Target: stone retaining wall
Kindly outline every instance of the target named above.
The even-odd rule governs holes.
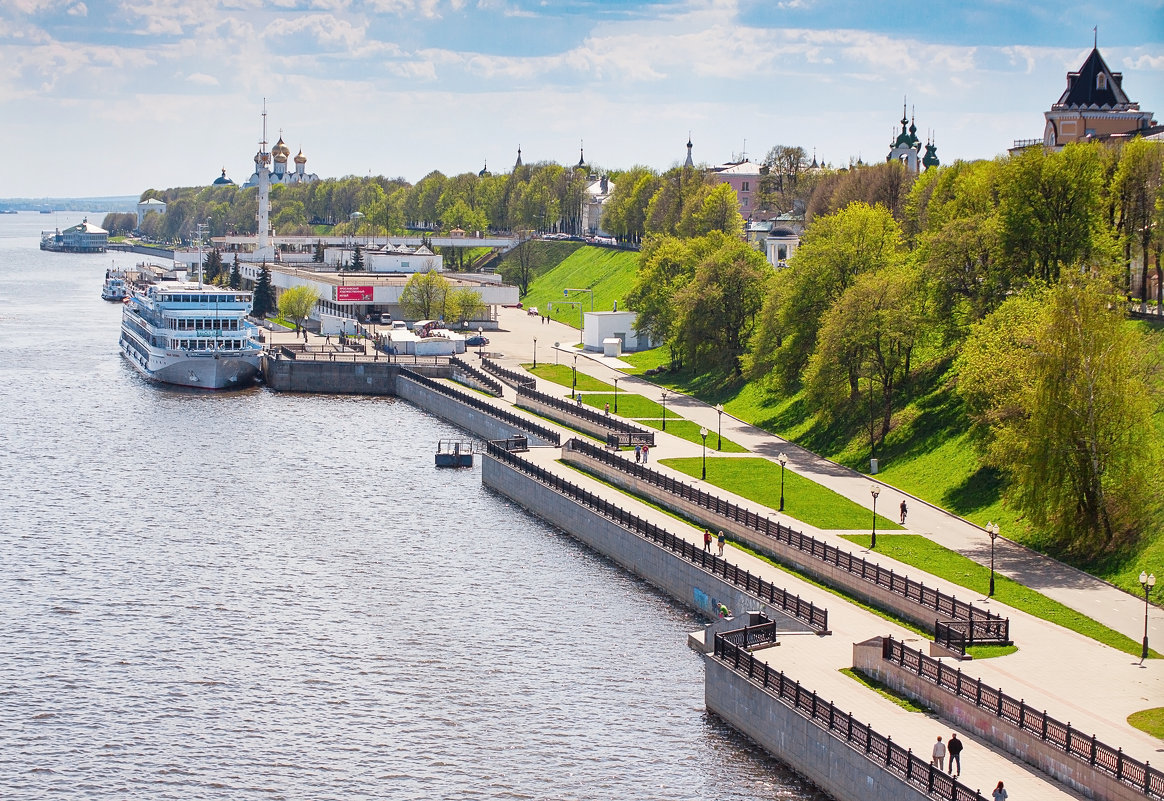
[[[530,446],[546,446],[551,444],[540,438],[535,433],[518,428],[514,425],[445,395],[434,391],[410,379],[405,375],[399,375],[395,383],[397,396],[456,425],[485,440],[509,439],[516,434],[527,436]]]

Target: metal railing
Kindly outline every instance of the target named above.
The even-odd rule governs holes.
[[[981,794],[967,787],[925,759],[894,743],[891,737],[879,734],[873,729],[801,685],[752,655],[744,648],[730,641],[725,634],[715,634],[714,658],[755,684],[769,695],[865,755],[871,762],[892,773],[933,798],[954,801],[986,801]]]
[[[503,393],[501,384],[496,380],[457,356],[451,358],[450,363],[463,371],[483,386],[490,392],[497,397],[501,397]]]
[[[805,554],[826,565],[840,569],[851,575],[935,612],[951,621],[964,621],[975,625],[962,628],[966,645],[981,641],[993,643],[1009,642],[1009,619],[1000,617],[876,564],[779,523],[643,465],[636,463],[577,438],[567,441],[568,448],[638,479]]]
[[[561,412],[568,417],[586,421],[592,425],[605,429],[610,432],[641,435],[650,439],[647,444],[654,445],[654,432],[629,422],[613,417],[591,408],[553,396],[548,395],[528,387],[518,387],[517,392],[519,406],[522,398],[527,398],[535,402],[543,404]]]
[[[1121,783],[1144,793],[1149,798],[1164,799],[1164,773],[1123,754],[1121,749],[1113,748],[1097,740],[1094,735],[1088,735],[1037,710],[995,688],[984,684],[980,679],[964,676],[961,671],[887,636],[882,643],[882,658],[974,705],[978,708],[1034,736],[1063,752],[1114,778]]]
[[[486,402],[480,398],[455,390],[448,385],[406,369],[401,369],[401,375],[431,390],[465,404],[494,417],[519,429],[530,432],[539,438],[556,446],[560,444],[560,435],[555,431]]]
[[[393,355],[377,351],[372,354],[360,352],[339,352],[321,347],[317,350],[310,350],[305,346],[290,347],[285,345],[280,345],[271,348],[269,352],[277,358],[301,361],[320,361],[354,363],[383,363],[399,365],[440,367],[448,366],[450,357],[440,356]]]
[[[496,440],[492,442],[498,447],[510,453],[515,453],[526,452],[529,450],[528,443],[528,439],[524,436],[519,435],[502,440]]]
[[[481,366],[484,371],[493,375],[505,383],[516,389],[523,386],[533,389],[536,385],[536,379],[532,376],[524,375],[500,366],[495,362],[484,357],[481,361]]]
[[[681,538],[652,523],[624,510],[613,503],[546,470],[514,455],[493,443],[488,443],[487,454],[614,522],[624,528],[657,544],[793,617],[803,622],[815,631],[824,632],[828,630],[828,612],[803,599]]]
[[[777,640],[777,631],[774,622],[770,621],[762,624],[753,625],[730,631],[722,632],[722,637],[727,641],[746,650],[753,650],[774,645]]]

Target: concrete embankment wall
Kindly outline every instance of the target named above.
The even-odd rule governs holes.
[[[573,451],[562,445],[563,461],[583,468],[601,479],[637,496],[645,498],[714,531],[723,530],[729,537],[773,558],[831,587],[841,589],[852,596],[892,612],[926,629],[931,628],[938,614],[933,610],[831,564],[774,539],[671,493],[647,481],[639,479],[578,451]]]
[[[482,484],[501,493],[542,519],[554,525],[686,605],[710,617],[716,617],[719,602],[737,613],[762,608],[786,631],[811,631],[803,622],[782,614],[742,590],[646,539],[637,535],[517,470],[486,455],[482,458]]]
[[[898,692],[933,709],[940,717],[1040,769],[1086,797],[1108,801],[1144,801],[1145,795],[1119,782],[1110,775],[1094,769],[1087,763],[1073,758],[1034,735],[926,680],[882,656],[882,638],[878,637],[853,645],[853,666]]]
[[[863,754],[813,723],[713,657],[705,658],[706,673],[705,698],[706,707],[830,795],[842,801],[931,801],[926,794],[888,771],[882,770]]]
[[[604,441],[611,429],[599,425],[581,416],[570,415],[552,405],[541,402],[536,398],[525,395],[519,395],[516,404],[519,408],[523,408]]]
[[[388,362],[338,362],[274,358],[269,355],[264,357],[262,367],[264,381],[272,390],[295,392],[379,395],[395,395],[399,366]]]
[[[405,375],[399,375],[395,383],[396,395],[485,440],[497,440],[510,438],[517,434],[527,436],[530,446],[551,445],[532,432],[521,429],[512,424],[431,389],[411,380]]]

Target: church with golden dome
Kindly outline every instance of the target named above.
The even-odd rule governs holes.
[[[288,170],[288,161],[291,152],[281,134],[278,142],[272,148],[268,156],[272,164],[269,176],[270,183],[285,185],[314,182],[319,180],[318,175],[306,172],[306,165],[307,159],[301,148],[298,154],[293,158],[294,164],[294,170]],[[256,155],[256,170],[244,185],[244,189],[259,185],[259,155]]]

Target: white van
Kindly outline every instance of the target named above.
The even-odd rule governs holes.
[[[407,330],[407,325],[405,321],[399,320],[391,321],[391,326],[392,330]]]

